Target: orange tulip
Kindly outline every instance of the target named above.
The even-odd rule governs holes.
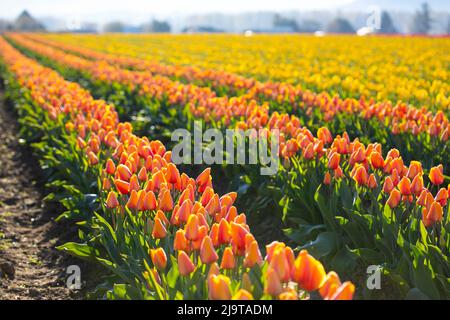
[[[248,268],[252,268],[255,264],[261,265],[262,263],[262,258],[257,241],[253,240],[248,247],[247,245],[246,248],[246,252],[244,260],[244,267]]]
[[[147,171],[145,167],[142,167],[138,174],[138,179],[141,181],[146,181],[148,178]]]
[[[320,287],[319,290],[320,295],[325,299],[330,298],[335,294],[337,290],[341,285],[340,279],[339,278],[337,274],[333,271],[332,271],[327,274],[327,275]]]
[[[117,172],[119,176],[120,179],[125,181],[129,181],[132,175],[132,173],[128,167],[127,166],[123,164],[119,164],[117,167]]]
[[[370,157],[370,161],[374,169],[382,169],[384,166],[385,165],[384,160],[381,154],[375,151],[371,153]]]
[[[389,195],[394,188],[395,187],[390,176],[387,176],[383,185],[383,192]]]
[[[156,209],[158,205],[155,195],[152,191],[150,191],[146,193],[144,199],[144,210],[154,210]]]
[[[334,170],[339,166],[340,162],[340,154],[334,151],[329,159],[328,164],[328,168],[332,170]]]
[[[424,184],[422,175],[421,174],[417,174],[413,179],[413,180],[411,184],[411,191],[417,196],[419,196],[424,188]]]
[[[443,216],[443,210],[441,205],[437,202],[433,202],[427,216],[428,221],[433,222],[431,223],[443,221],[442,220]]]
[[[442,164],[436,167],[432,167],[430,170],[429,177],[431,182],[435,185],[441,185],[444,181],[443,171],[443,167]]]
[[[231,229],[230,224],[226,220],[222,218],[219,224],[218,235],[218,241],[219,245],[226,244],[227,244],[230,242],[231,236]]]
[[[324,177],[323,184],[326,185],[330,185],[331,183],[331,176],[329,172],[326,172]]]
[[[185,236],[185,233],[183,229],[180,229],[176,231],[174,241],[174,250],[181,250],[183,251],[187,249],[187,240]]]
[[[187,222],[185,226],[185,235],[188,240],[194,241],[198,239],[199,231],[199,220],[197,215],[193,214],[190,214]]]
[[[130,184],[127,182],[119,179],[115,179],[114,182],[117,189],[120,193],[121,194],[128,194],[130,191]]]
[[[282,285],[277,273],[273,268],[269,267],[266,274],[266,281],[264,290],[265,294],[267,294],[273,296],[278,296],[282,291]]]
[[[443,188],[441,188],[438,192],[435,198],[435,202],[436,200],[440,205],[444,207],[447,203],[449,196],[447,189]]]
[[[162,191],[162,192],[159,196],[158,202],[159,204],[159,209],[163,211],[167,212],[172,210],[174,205],[173,202],[171,194],[169,190],[166,189]]]
[[[323,265],[317,260],[309,254],[306,250],[302,250],[295,261],[294,268],[293,276],[293,280],[298,283],[301,288],[308,291],[313,291],[319,288],[326,275]]]
[[[253,300],[253,297],[251,293],[244,289],[240,289],[234,296],[233,294],[232,300]]]
[[[202,241],[200,249],[200,255],[201,261],[205,264],[210,264],[218,260],[218,256],[216,251],[215,250],[211,239],[209,236],[205,236],[203,240]]]
[[[159,270],[163,270],[166,268],[167,262],[167,257],[165,251],[161,248],[157,248],[159,249],[150,249],[150,254],[153,265]]]
[[[331,300],[352,300],[355,290],[355,286],[350,282],[345,282],[337,289],[335,293],[330,299]]]
[[[200,186],[206,186],[209,182],[211,178],[210,172],[211,174],[211,168],[207,168],[197,177],[196,182],[196,184]]]
[[[182,276],[186,276],[193,272],[195,270],[195,266],[188,255],[183,251],[179,251],[178,254],[178,260],[177,258],[179,272]]]
[[[223,269],[234,269],[235,265],[235,258],[232,250],[230,247],[226,247],[223,253],[222,259],[220,267]]]
[[[137,177],[136,175],[132,175],[131,179],[130,177],[130,181],[129,185],[130,191],[133,190],[134,190],[138,191],[140,188],[139,182]]]
[[[157,239],[165,238],[167,234],[166,228],[160,219],[155,219],[154,222],[154,224],[152,232],[152,236]]]
[[[229,300],[231,299],[231,295],[230,286],[231,282],[229,278],[223,275],[218,274],[220,275],[211,275],[209,279],[208,278],[209,290],[209,298],[212,300]]]
[[[106,163],[106,169],[105,167],[107,174],[113,175],[115,173],[116,169],[115,165],[112,159],[108,159]]]
[[[369,177],[367,172],[364,166],[360,165],[362,166],[358,166],[353,177],[354,179],[358,184],[358,185],[363,186],[367,185],[368,179]]]
[[[108,194],[106,202],[106,206],[110,209],[113,209],[120,205],[119,204],[119,203],[116,196],[116,193],[112,191],[111,190]]]
[[[126,205],[128,208],[132,210],[137,209],[138,199],[138,195],[136,191],[134,190],[132,190],[130,194],[130,196],[128,201]]]
[[[374,173],[370,174],[368,181],[368,186],[370,189],[374,189],[378,187],[378,184],[374,174],[372,174]]]
[[[411,195],[411,184],[410,180],[406,177],[403,177],[400,182],[399,181],[398,187],[402,195],[407,196]]]
[[[401,200],[401,194],[399,190],[397,189],[393,189],[390,194],[389,199],[388,197],[387,203],[390,207],[392,209],[398,206]]]

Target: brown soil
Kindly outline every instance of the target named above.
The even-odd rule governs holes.
[[[19,143],[18,130],[15,117],[7,108],[3,102],[3,94],[0,87],[0,299],[69,299],[80,298],[80,293],[66,289],[66,267],[72,264],[79,264],[79,261],[58,251],[55,247],[73,238],[75,230],[69,223],[58,223],[54,221],[61,209],[54,206],[44,205],[42,200],[44,187],[37,161],[32,157],[29,149]]]

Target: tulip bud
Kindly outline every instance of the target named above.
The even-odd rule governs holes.
[[[167,257],[165,251],[161,248],[157,248],[159,249],[151,249],[150,252],[151,259],[154,266],[159,270],[163,270],[166,268],[167,262]]]
[[[183,251],[179,251],[178,254],[178,266],[179,272],[182,276],[186,276],[193,272],[195,270],[195,266],[192,262],[189,256]]]

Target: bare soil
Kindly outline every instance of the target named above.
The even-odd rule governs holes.
[[[68,222],[58,223],[54,220],[62,210],[58,206],[44,204],[42,200],[45,195],[40,169],[36,159],[32,157],[30,149],[20,144],[18,134],[17,120],[4,103],[3,94],[0,87],[0,299],[74,299],[81,298],[80,293],[66,289],[66,268],[72,264],[79,264],[79,261],[58,251],[55,247],[74,238],[75,228]]]

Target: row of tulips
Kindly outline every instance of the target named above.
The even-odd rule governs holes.
[[[8,77],[8,86],[12,91],[14,81],[27,92],[14,92],[23,96],[24,102],[34,107],[24,107],[29,117],[35,116],[60,132],[67,145],[59,145],[54,154],[64,155],[70,145],[81,155],[79,165],[96,174],[99,181],[97,189],[98,201],[104,215],[96,214],[87,223],[90,227],[83,236],[85,244],[68,243],[62,248],[75,254],[92,258],[106,266],[126,283],[114,285],[111,297],[137,296],[147,298],[174,299],[204,298],[217,299],[245,299],[262,298],[295,299],[304,298],[308,292],[318,291],[324,299],[352,299],[355,287],[349,282],[341,283],[335,272],[326,273],[321,263],[303,250],[296,256],[291,248],[280,242],[274,242],[267,246],[266,257],[262,258],[259,246],[248,227],[245,214],[239,214],[234,204],[237,194],[231,193],[221,196],[214,192],[210,170],[206,170],[195,179],[180,173],[171,160],[171,154],[161,142],[140,138],[133,134],[131,124],[119,122],[115,108],[101,100],[95,100],[77,84],[68,82],[56,73],[23,56],[0,37],[0,54],[12,77]]]
[[[411,293],[417,288],[430,297],[441,298],[448,294],[448,208],[447,201],[449,190],[444,185],[443,166],[433,167],[426,176],[420,162],[412,162],[406,166],[397,150],[393,149],[384,157],[380,144],[370,144],[366,146],[356,139],[352,143],[347,134],[333,138],[326,128],[319,129],[316,138],[308,129],[300,127],[300,121],[295,117],[275,112],[270,116],[255,105],[251,105],[251,112],[237,108],[225,109],[226,105],[220,105],[221,98],[216,98],[216,104],[203,108],[191,108],[189,114],[206,120],[205,116],[213,117],[215,125],[219,122],[225,127],[235,126],[241,128],[254,127],[279,128],[282,133],[281,153],[285,160],[272,188],[273,193],[268,195],[262,190],[258,194],[281,200],[286,223],[295,226],[286,230],[289,236],[299,243],[312,242],[303,248],[308,248],[339,270],[351,270],[355,260],[370,264],[382,264],[394,279],[399,274],[408,282]],[[153,96],[141,106],[156,104]],[[110,79],[118,79],[115,74],[104,80],[108,87]],[[251,185],[260,185],[253,176]]]
[[[82,56],[95,61],[104,61],[114,66],[131,68],[153,74],[173,77],[215,89],[229,87],[225,92],[217,91],[222,94],[233,94],[237,92],[236,87],[240,88],[241,97],[248,102],[254,100],[260,103],[269,103],[269,111],[276,110],[293,114],[298,113],[310,127],[315,126],[319,127],[325,123],[332,132],[341,132],[345,130],[353,137],[373,137],[376,141],[399,148],[410,161],[418,149],[423,150],[423,159],[429,167],[444,160],[449,141],[450,122],[441,110],[434,114],[425,108],[416,108],[405,103],[400,102],[395,105],[389,101],[379,102],[363,99],[342,99],[324,92],[317,94],[286,83],[259,82],[253,79],[242,80],[239,76],[225,74],[208,70],[202,73],[193,67],[169,67],[149,62],[142,59],[111,55],[48,40],[41,36],[27,35],[28,38],[54,48],[59,48]],[[210,98],[203,93],[202,97]],[[35,46],[32,50],[40,50]],[[69,56],[65,58],[71,60]],[[245,84],[244,88],[240,87]]]
[[[254,35],[250,37],[226,34],[173,35],[141,34],[105,34],[101,35],[45,34],[44,38],[111,54],[142,58],[170,65],[196,66],[203,69],[221,70],[263,80],[281,81],[299,85],[316,92],[323,91],[337,93],[342,97],[375,97],[379,101],[387,100],[396,101],[400,100],[416,105],[426,105],[434,110],[446,110],[450,104],[449,95],[448,70],[449,60],[447,56],[439,53],[448,52],[450,43],[446,37],[404,37],[378,36],[358,38],[353,36],[331,35],[316,37],[312,35]]]

